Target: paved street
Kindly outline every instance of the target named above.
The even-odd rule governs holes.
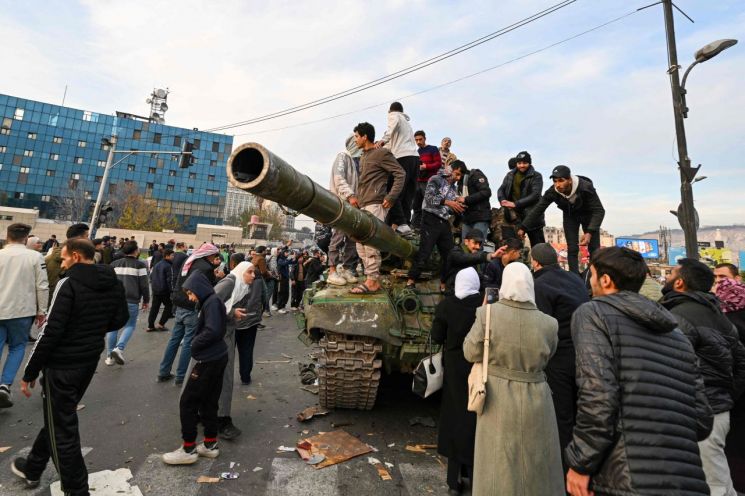
[[[431,449],[423,453],[406,451],[407,445],[436,443],[436,429],[419,425],[409,426],[409,419],[416,416],[437,418],[439,396],[425,401],[410,394],[410,376],[388,377],[381,388],[376,410],[369,412],[339,410],[301,424],[294,416],[304,408],[317,404],[317,395],[301,390],[297,362],[309,362],[309,350],[297,338],[293,315],[276,316],[265,321],[268,327],[258,334],[255,357],[260,363],[255,366],[252,386],[241,386],[237,376],[233,404],[234,423],[243,430],[242,436],[233,442],[221,441],[221,456],[214,461],[202,458],[194,465],[177,467],[163,465],[159,454],[178,448],[180,441],[178,406],[179,389],[171,383],[157,384],[154,377],[169,333],[144,333],[146,318],[141,313],[137,330],[125,352],[126,366],[106,367],[102,361],[79,410],[83,451],[91,474],[106,470],[129,469],[134,477],[128,481],[145,495],[324,495],[395,495],[445,494],[445,459],[439,459]],[[39,490],[26,492],[9,471],[10,460],[29,449],[42,422],[41,403],[38,387],[28,401],[20,395],[15,384],[13,409],[0,410],[0,447],[11,447],[0,455],[0,495],[50,494],[50,484],[57,478],[53,468],[48,471]],[[295,453],[277,452],[279,446],[294,446],[298,439],[333,430],[332,424],[349,424],[339,427],[380,451],[319,470],[306,465]],[[203,475],[215,477],[229,468],[230,462],[235,462],[240,478],[198,485],[197,478]],[[388,469],[393,480],[383,481],[368,460],[369,455],[394,466]],[[121,489],[103,490],[99,481],[99,489],[93,494],[128,494]],[[101,474],[101,480],[113,481],[113,474]]]

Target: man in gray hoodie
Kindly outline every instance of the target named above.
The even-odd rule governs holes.
[[[345,150],[337,154],[333,165],[329,190],[352,205],[359,208],[359,203],[356,195],[359,175],[359,164],[361,153],[355,142],[353,133],[346,139]],[[332,229],[332,233],[328,251],[329,283],[342,286],[348,283],[357,282],[356,266],[359,259],[354,241],[344,233],[336,229]],[[341,261],[342,269],[337,272],[337,264]]]
[[[403,106],[398,102],[393,102],[390,106],[387,119],[388,127],[381,139],[374,145],[379,148],[384,146],[390,150],[406,174],[403,190],[388,214],[387,223],[404,234],[410,231],[409,224],[411,217],[412,204],[416,191],[420,160],[413,130],[409,123],[410,119],[408,115],[403,112]],[[393,183],[389,181],[388,185],[389,189]]]

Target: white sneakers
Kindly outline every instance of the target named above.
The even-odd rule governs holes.
[[[359,280],[356,274],[345,268],[341,268],[341,274],[345,279],[348,283],[355,283],[359,282]]]
[[[209,458],[213,459],[219,457],[219,449],[217,445],[212,448],[205,447],[204,443],[200,443],[193,452],[189,453],[184,450],[183,445],[176,450],[162,455],[163,462],[170,465],[187,465],[195,463],[199,457]]]
[[[105,360],[105,365],[109,366],[113,366],[116,362],[114,360],[111,356],[107,356],[107,357]]]
[[[347,284],[347,280],[338,270],[333,273],[329,274],[327,281],[329,284],[337,286],[343,286]]]
[[[116,363],[120,365],[124,365],[125,363],[124,356],[122,350],[118,349],[119,348],[114,348],[111,353],[110,356]]]

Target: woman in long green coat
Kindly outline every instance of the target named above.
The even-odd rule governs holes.
[[[498,302],[491,305],[490,341],[485,406],[477,420],[473,488],[472,496],[555,496],[565,494],[557,424],[550,390],[545,378],[544,369],[557,347],[558,321],[536,309],[532,275],[524,264],[512,263],[505,268]],[[485,306],[477,310],[475,322],[464,342],[464,356],[470,362],[479,362],[483,358],[485,314]]]

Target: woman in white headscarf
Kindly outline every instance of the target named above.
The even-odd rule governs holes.
[[[463,352],[463,342],[474,321],[477,308],[481,305],[480,282],[479,275],[472,266],[458,272],[455,279],[455,294],[446,297],[436,306],[431,333],[432,339],[435,343],[443,344],[444,383],[443,383],[438,436],[438,453],[448,458],[447,482],[452,494],[459,494],[473,477],[473,458],[476,421],[476,414],[467,411],[468,389],[467,381],[471,365],[465,358]]]
[[[551,393],[546,381],[544,371],[558,344],[558,322],[536,308],[532,274],[523,263],[511,263],[504,269],[499,301],[491,305],[490,338],[486,402],[482,414],[478,417],[476,430],[474,479],[472,495],[477,496],[491,496],[513,494],[528,496],[552,496],[564,494],[563,479],[558,432]],[[481,361],[483,356],[485,325],[485,306],[476,311],[476,319],[463,345],[465,358],[471,362]]]
[[[231,411],[235,355],[236,347],[238,351],[240,376],[242,384],[246,385],[250,384],[253,364],[253,350],[258,328],[262,315],[262,286],[256,281],[255,266],[251,263],[243,260],[232,271],[215,286],[215,292],[225,304],[227,317],[225,340],[228,347],[228,362],[224,376],[218,411],[219,434],[222,439],[233,439],[242,432],[232,424]]]

